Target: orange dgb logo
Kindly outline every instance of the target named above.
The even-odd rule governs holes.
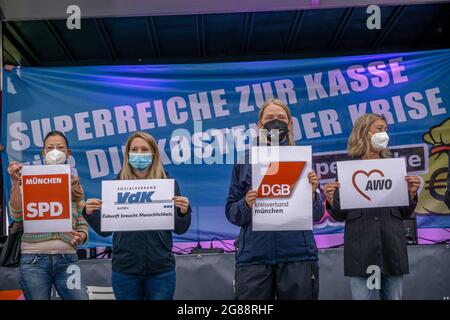
[[[289,198],[305,166],[306,162],[302,161],[296,162],[271,162],[258,188],[258,198]]]
[[[48,175],[31,175],[23,176],[23,197],[24,219],[30,221],[67,219],[70,217],[71,211],[69,188],[69,174],[50,174]]]

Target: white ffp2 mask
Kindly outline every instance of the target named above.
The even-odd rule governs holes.
[[[371,144],[374,149],[378,151],[380,151],[386,148],[388,144],[389,138],[388,134],[385,132],[380,132],[373,134],[372,134],[369,132],[372,135],[371,140]]]
[[[59,150],[55,149],[54,149],[51,151],[46,153],[45,159],[45,163],[48,165],[54,165],[61,164],[65,164],[65,163],[67,159],[65,153]]]

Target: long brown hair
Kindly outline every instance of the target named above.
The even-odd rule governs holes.
[[[134,139],[140,138],[146,141],[149,145],[153,156],[153,160],[151,165],[147,172],[145,179],[163,179],[168,178],[163,168],[163,166],[160,160],[160,156],[156,141],[152,136],[145,132],[140,131],[133,134],[129,137],[127,141],[125,146],[124,159],[123,166],[120,175],[120,180],[130,180],[137,179],[134,169],[130,165],[128,160],[131,144]]]
[[[386,123],[386,120],[384,116],[372,113],[368,113],[361,116],[355,121],[353,128],[348,140],[347,150],[349,155],[353,157],[362,157],[371,148],[370,141],[368,138],[369,128],[375,121],[380,120],[384,120]],[[379,151],[380,157],[385,158],[390,157],[391,153],[388,149],[384,149]]]
[[[282,101],[278,99],[276,99],[272,98],[268,100],[261,106],[258,117],[258,122],[260,122],[261,121],[264,114],[265,110],[268,106],[272,104],[276,105],[280,107],[286,112],[288,119],[289,123],[292,119],[292,118],[290,110],[288,106]],[[291,146],[295,145],[295,141],[293,135],[293,130],[290,130],[288,134],[288,141]],[[264,134],[259,134],[259,138],[261,143],[267,144],[267,138]]]

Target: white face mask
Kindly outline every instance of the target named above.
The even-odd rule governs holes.
[[[61,164],[65,164],[65,163],[67,159],[65,153],[56,149],[54,149],[51,151],[46,153],[45,159],[45,163],[48,165],[54,165]]]
[[[389,137],[387,133],[385,132],[380,132],[373,134],[372,134],[369,132],[372,135],[371,140],[371,144],[374,149],[374,150],[379,151],[386,149],[387,145],[388,145]]]

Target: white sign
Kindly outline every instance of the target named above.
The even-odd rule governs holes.
[[[380,207],[403,206],[409,205],[409,199],[406,177],[406,166],[404,158],[393,158],[391,159],[361,160],[337,162],[338,179],[340,183],[340,201],[341,209],[365,208]]]
[[[130,231],[153,230],[174,230],[174,205],[172,199],[174,195],[174,179],[139,179],[137,180],[124,180],[102,181],[102,194],[101,227],[101,231]]]
[[[22,182],[22,200],[24,231],[26,233],[39,233],[70,232],[72,229],[72,214],[71,191],[71,178],[69,165],[36,165],[32,166],[25,166],[21,168]]]
[[[310,146],[261,146],[259,147],[252,147],[251,153],[252,175],[252,189],[258,190],[258,197],[252,208],[252,225],[253,231],[276,231],[299,230],[312,230],[312,190],[308,178],[308,174],[311,170],[312,155]]]

